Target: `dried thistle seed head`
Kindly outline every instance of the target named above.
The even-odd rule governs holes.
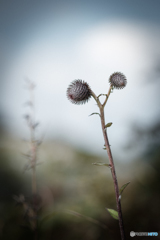
[[[127,83],[127,79],[126,78],[123,74],[119,72],[116,72],[112,74],[109,79],[110,85],[115,88],[120,89],[124,88],[125,87]]]
[[[85,103],[90,99],[91,95],[91,90],[88,84],[85,82],[79,79],[78,80],[74,80],[69,86],[67,90],[67,97],[72,103],[77,104],[83,104]]]

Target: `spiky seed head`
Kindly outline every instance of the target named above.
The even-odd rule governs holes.
[[[112,74],[109,79],[110,85],[115,88],[120,89],[124,88],[125,87],[127,83],[127,79],[126,79],[125,75],[119,72],[116,72]]]
[[[84,104],[90,99],[91,95],[91,90],[89,86],[86,82],[79,79],[75,80],[69,85],[69,86],[67,90],[67,97],[72,103],[77,104]]]

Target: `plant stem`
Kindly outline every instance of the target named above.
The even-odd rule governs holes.
[[[103,106],[101,109],[100,107],[101,118],[101,122],[102,130],[104,138],[106,149],[108,154],[109,160],[111,167],[111,171],[114,184],[116,198],[117,208],[119,220],[119,224],[121,235],[121,239],[124,240],[125,240],[125,237],[124,228],[122,215],[121,204],[119,196],[119,191],[117,178],[115,168],[113,159],[111,149],[109,143],[107,134],[107,130],[105,128],[104,110]]]
[[[36,171],[37,153],[37,144],[35,134],[35,106],[34,95],[34,91],[35,85],[31,82],[29,80],[28,84],[28,88],[30,92],[30,105],[31,109],[29,126],[30,132],[30,142],[31,160],[32,176],[31,180],[32,194],[32,205],[34,213],[34,217],[30,220],[32,224],[32,228],[34,232],[34,239],[37,240],[38,236],[37,238],[38,231],[37,233],[37,208],[36,204],[37,192],[37,188]]]
[[[35,122],[35,109],[34,92],[34,87],[35,87],[33,83],[30,83],[30,88],[29,86],[30,91],[30,95],[31,109],[32,110],[31,113],[30,131],[31,139],[30,138],[31,147],[31,152],[32,160],[31,158],[32,164],[32,194],[35,198],[36,193],[37,195],[37,190],[36,173],[36,167],[37,155],[36,157],[37,151],[37,146],[35,138],[35,130],[34,126]]]
[[[37,188],[36,177],[36,165],[35,167],[36,161],[36,146],[35,148],[34,143],[31,144],[33,144],[32,149],[32,165],[33,163],[32,170],[32,195],[35,196],[37,192]]]
[[[104,107],[106,104],[112,89],[112,86],[110,86],[108,93],[106,96],[106,98],[102,106]]]
[[[106,148],[109,159],[110,164],[111,168],[112,177],[113,179],[115,192],[116,198],[117,210],[118,212],[119,224],[121,236],[121,239],[123,240],[127,239],[125,237],[123,221],[122,215],[121,204],[119,196],[119,191],[117,178],[115,168],[113,159],[111,149],[109,143],[108,137],[107,134],[107,130],[105,127],[104,106],[105,107],[107,101],[111,92],[112,86],[110,86],[108,93],[106,96],[106,98],[103,104],[102,105],[100,101],[98,96],[97,98],[94,92],[90,92],[97,103],[98,106],[100,110],[100,114],[102,130],[104,138]]]

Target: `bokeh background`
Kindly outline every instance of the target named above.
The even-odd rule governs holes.
[[[13,195],[23,194],[28,199],[31,195],[31,171],[23,171],[26,161],[22,153],[26,153],[29,148],[28,140],[30,136],[29,130],[24,119],[24,115],[28,114],[29,108],[25,103],[29,100],[29,93],[25,86],[25,79],[29,79],[35,83],[36,87],[34,92],[36,115],[36,120],[40,123],[36,131],[36,137],[44,140],[38,151],[38,160],[41,164],[37,168],[38,191],[43,205],[39,214],[39,239],[85,239],[89,240],[120,239],[118,222],[111,218],[105,207],[116,209],[113,185],[109,168],[92,166],[94,162],[108,162],[107,155],[103,148],[103,139],[99,117],[95,115],[87,117],[98,110],[93,98],[86,105],[73,105],[66,99],[66,90],[71,81],[78,79],[86,80],[96,94],[107,93],[109,87],[108,78],[114,72],[119,71],[126,75],[128,81],[126,89],[120,90],[114,90],[110,97],[105,110],[106,122],[113,122],[112,127],[108,130],[109,138],[114,158],[120,186],[129,181],[132,181],[125,191],[122,198],[122,205],[127,239],[130,239],[130,231],[145,232],[160,232],[160,210],[159,206],[160,196],[160,178],[159,174],[160,164],[160,99],[159,95],[160,79],[160,50],[159,46],[160,36],[160,2],[156,0],[113,1],[105,0],[70,1],[42,0],[36,1],[14,0],[0,0],[0,134],[0,236],[4,239],[33,239],[32,231],[25,227],[25,215],[21,207],[15,206]]]

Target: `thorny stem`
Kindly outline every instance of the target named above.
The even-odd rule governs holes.
[[[112,87],[111,85],[105,100],[103,104],[99,101],[99,97],[95,97],[97,96],[92,91],[91,93],[94,99],[95,99],[100,110],[100,114],[102,130],[104,139],[107,152],[109,159],[109,160],[111,167],[111,172],[114,184],[115,193],[116,197],[117,208],[119,221],[119,225],[120,229],[121,237],[122,240],[125,240],[125,237],[124,228],[122,215],[121,204],[119,196],[120,196],[119,193],[118,183],[115,168],[114,163],[110,146],[107,134],[107,130],[105,127],[105,126],[104,107],[107,101],[112,89]]]

